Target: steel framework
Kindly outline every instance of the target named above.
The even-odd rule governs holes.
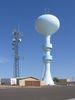
[[[18,45],[19,47],[19,42],[21,42],[21,39],[19,37],[21,34],[22,33],[15,30],[13,33],[14,39],[13,37],[12,42],[13,48],[12,48],[14,51],[14,59],[13,72],[13,76],[14,78],[19,77],[20,77],[20,73],[19,62],[20,58],[19,53],[19,49]]]

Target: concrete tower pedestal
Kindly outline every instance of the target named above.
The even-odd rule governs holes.
[[[52,44],[50,42],[50,35],[49,35],[45,37],[45,43],[43,49],[44,47],[44,54],[43,58],[45,70],[44,69],[44,74],[42,80],[47,82],[45,83],[48,85],[54,85],[54,83],[51,76],[50,69],[50,63],[52,59],[52,55],[51,57],[50,52],[52,48]]]

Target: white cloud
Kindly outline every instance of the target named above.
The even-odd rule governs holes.
[[[0,63],[6,63],[10,61],[8,58],[4,57],[0,57]]]

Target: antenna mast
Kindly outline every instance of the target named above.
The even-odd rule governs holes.
[[[45,8],[44,11],[45,14],[49,14],[50,13],[50,9],[49,8]]]
[[[20,75],[19,62],[20,58],[18,48],[19,50],[18,45],[19,47],[19,42],[21,42],[21,38],[18,37],[21,35],[21,32],[19,32],[15,30],[13,33],[14,39],[13,37],[12,42],[13,48],[12,48],[14,51],[14,61],[13,72],[13,76],[14,78],[19,77],[20,77]]]

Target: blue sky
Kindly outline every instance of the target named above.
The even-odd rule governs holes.
[[[12,33],[14,29],[18,29],[18,23],[20,26],[20,31],[23,32],[23,36],[21,36],[22,40],[22,41],[19,46],[20,50],[19,51],[19,55],[24,57],[24,60],[21,60],[20,63],[20,72],[21,76],[33,76],[41,79],[41,78],[43,71],[43,63],[42,59],[43,53],[42,46],[44,42],[44,37],[40,34],[36,32],[35,27],[35,21],[37,17],[45,13],[44,9],[47,8],[51,9],[50,10],[50,14],[52,14],[58,17],[61,25],[59,31],[52,35],[51,40],[52,45],[53,43],[53,48],[51,52],[52,57],[53,55],[53,60],[51,63],[51,69],[52,77],[65,78],[71,78],[75,77],[75,0],[5,0],[1,0],[0,3],[0,77],[3,78],[12,77],[13,71],[13,59],[12,42],[12,37],[13,39]]]

